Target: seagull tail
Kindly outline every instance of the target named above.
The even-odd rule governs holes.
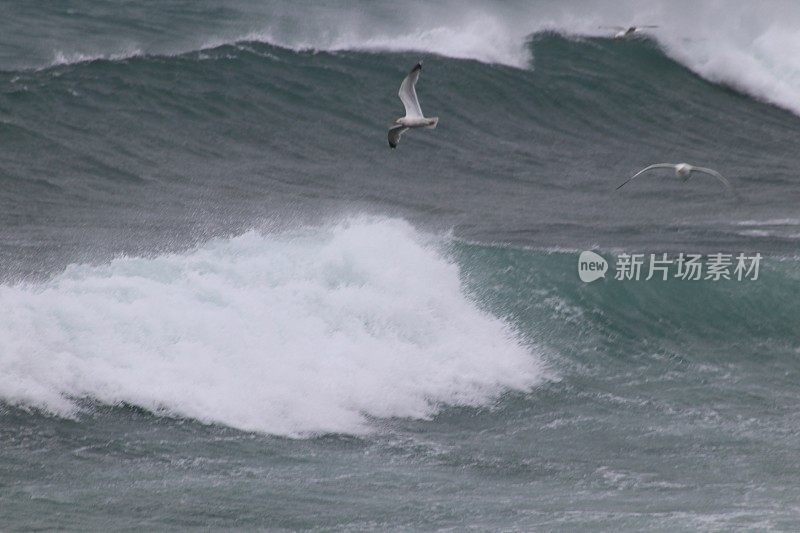
[[[430,129],[434,129],[437,127],[439,119],[438,117],[433,117],[427,120],[429,120],[429,124],[425,126],[425,128]]]

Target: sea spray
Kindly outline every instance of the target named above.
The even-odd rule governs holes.
[[[430,417],[440,404],[481,405],[508,389],[526,390],[539,381],[542,369],[537,355],[522,345],[502,321],[482,311],[462,292],[458,267],[446,260],[406,222],[388,219],[353,219],[330,228],[272,235],[251,231],[234,238],[215,240],[191,252],[147,258],[120,258],[101,266],[75,265],[43,284],[0,286],[4,319],[0,325],[0,399],[68,416],[76,410],[74,399],[83,397],[109,404],[124,402],[158,412],[251,430],[291,436],[325,432],[358,433],[369,430],[365,417]]]

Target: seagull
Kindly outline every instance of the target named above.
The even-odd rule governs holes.
[[[695,172],[708,174],[716,178],[723,183],[728,190],[731,190],[731,186],[728,180],[717,171],[709,168],[693,166],[686,163],[673,164],[669,163],[657,163],[649,166],[639,171],[630,178],[618,186],[617,190],[642,174],[651,170],[661,168],[670,168],[674,170],[676,176],[684,182],[688,181],[694,171]]]
[[[619,26],[600,26],[601,29],[610,29],[618,31],[616,32],[613,38],[615,39],[619,39],[627,37],[633,34],[641,32],[645,28],[656,28],[659,26],[651,25],[645,25],[641,26],[631,26],[626,28]]]
[[[427,128],[431,129],[436,128],[438,121],[438,117],[426,118],[422,113],[415,89],[415,86],[419,78],[422,67],[422,63],[420,60],[413,68],[403,81],[400,87],[398,94],[405,108],[406,115],[395,120],[388,132],[388,141],[389,145],[392,149],[396,148],[402,134],[407,130],[411,128]]]

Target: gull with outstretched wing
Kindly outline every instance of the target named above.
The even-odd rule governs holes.
[[[406,115],[395,120],[388,133],[388,138],[389,146],[394,149],[399,142],[402,134],[409,129],[416,128],[427,128],[431,129],[436,128],[438,121],[438,117],[427,118],[423,115],[416,92],[415,87],[420,75],[422,68],[422,63],[420,60],[413,68],[403,81],[399,90],[398,95],[404,106]]]
[[[702,173],[710,175],[718,179],[730,192],[732,189],[730,183],[725,177],[715,170],[709,168],[693,166],[686,163],[673,164],[669,163],[658,163],[646,167],[635,174],[630,178],[618,186],[617,190],[639,176],[647,172],[655,169],[666,168],[673,169],[676,177],[685,182],[691,177],[692,173]]]

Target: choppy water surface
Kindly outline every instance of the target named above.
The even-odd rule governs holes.
[[[672,2],[601,3],[385,2],[107,2],[9,4],[0,26],[0,520],[2,528],[178,528],[461,529],[796,529],[800,524],[798,357],[800,350],[798,140],[800,81],[797,5],[784,3],[692,7]],[[760,279],[744,281],[598,281],[585,285],[576,275],[578,252],[592,248],[611,260],[621,253],[762,253]],[[417,90],[425,112],[441,118],[436,131],[410,131],[395,152],[386,147],[386,126],[403,112],[395,88],[420,57],[426,66]],[[715,167],[732,181],[738,197],[726,195],[714,179],[649,175],[615,192],[615,187],[640,167],[665,160]],[[613,40],[598,25],[660,24],[647,39]]]

